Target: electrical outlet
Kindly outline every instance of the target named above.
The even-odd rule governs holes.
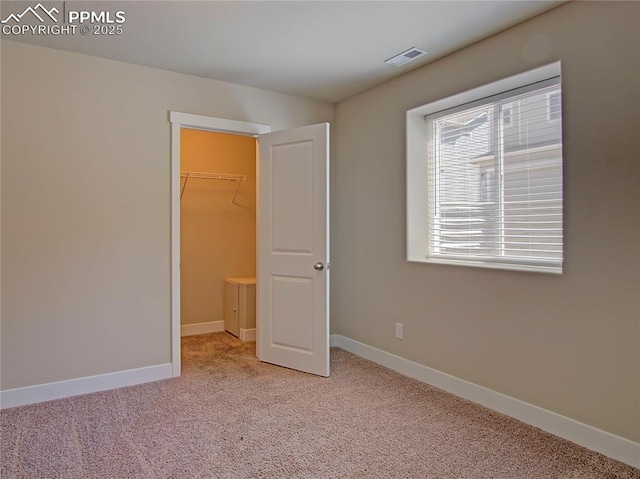
[[[395,337],[402,340],[403,338],[403,324],[401,323],[396,322],[395,325]]]

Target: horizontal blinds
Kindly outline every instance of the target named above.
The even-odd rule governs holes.
[[[552,79],[427,117],[430,144],[428,159],[429,184],[428,219],[429,255],[433,257],[530,265],[534,264],[560,268],[563,254],[563,211],[561,91],[559,79]]]

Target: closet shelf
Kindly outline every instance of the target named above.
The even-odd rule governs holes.
[[[233,181],[237,182],[236,188],[232,200],[234,204],[241,182],[246,180],[246,175],[240,175],[226,174],[212,173],[198,172],[180,171],[180,178],[184,178],[184,182],[181,190],[180,199],[182,199],[187,183],[189,179],[219,180],[226,181]]]

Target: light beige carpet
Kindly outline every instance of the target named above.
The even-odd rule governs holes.
[[[1,478],[14,478],[124,478],[566,478],[640,478],[640,471],[414,380],[338,349],[331,350],[332,377],[321,378],[257,362],[254,343],[243,343],[224,333],[183,338],[183,376],[175,379],[1,411]]]

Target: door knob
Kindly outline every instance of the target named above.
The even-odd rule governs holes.
[[[324,264],[322,262],[318,262],[314,264],[314,269],[318,271],[322,271],[324,268]]]

